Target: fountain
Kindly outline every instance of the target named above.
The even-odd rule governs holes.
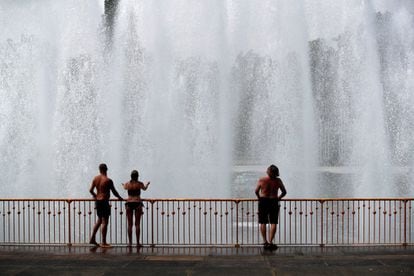
[[[122,0],[114,7],[106,0],[106,6],[111,8],[111,15],[103,16],[103,1],[50,1],[37,2],[1,1],[0,6],[0,98],[0,193],[5,197],[88,197],[88,188],[100,162],[105,162],[119,191],[121,182],[128,180],[131,169],[140,169],[141,178],[153,182],[145,197],[253,197],[255,182],[271,162],[278,165],[291,197],[357,197],[404,196],[412,194],[413,167],[414,95],[414,4],[410,1],[321,1],[207,1],[171,0],[163,3],[131,0]]]

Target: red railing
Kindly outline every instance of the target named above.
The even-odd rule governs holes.
[[[414,198],[381,198],[379,199],[288,199],[281,201],[279,223],[275,242],[284,245],[336,245],[399,244],[404,245],[413,244],[414,237],[412,205]],[[257,201],[253,199],[145,199],[144,204],[144,213],[142,217],[140,243],[153,246],[190,246],[259,245],[261,241],[257,219]],[[0,199],[0,244],[87,244],[96,219],[96,213],[93,201],[88,199]],[[110,202],[112,209],[108,232],[108,241],[113,244],[127,244],[126,223],[124,202],[114,200]]]

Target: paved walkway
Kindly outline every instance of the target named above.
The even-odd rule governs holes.
[[[231,247],[195,248],[159,247],[155,248],[144,247],[139,249],[115,246],[107,249],[85,246],[8,246],[2,245],[0,249],[0,275],[335,275],[397,275],[405,275],[414,274],[414,246],[404,247],[400,246],[344,247],[282,247],[274,252],[267,252],[258,247],[249,247],[235,248]]]

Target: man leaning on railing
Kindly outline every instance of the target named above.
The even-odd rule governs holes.
[[[285,196],[287,192],[282,181],[279,177],[279,170],[276,166],[272,164],[267,170],[267,176],[260,178],[255,189],[255,193],[258,198],[258,204],[259,218],[260,230],[263,240],[264,249],[269,250],[277,250],[277,245],[273,243],[274,238],[276,233],[276,227],[278,222],[279,210],[279,201]],[[269,222],[271,225],[269,239],[267,239],[266,226]],[[280,197],[278,194],[279,188],[281,191]]]
[[[109,203],[110,195],[110,191],[120,200],[124,199],[119,195],[114,186],[112,179],[107,177],[107,168],[106,164],[100,164],[99,167],[100,175],[98,175],[94,178],[89,191],[92,195],[95,200],[96,207],[98,219],[93,229],[92,235],[90,239],[90,244],[98,245],[96,241],[96,234],[100,226],[102,225],[102,240],[101,247],[110,247],[106,240],[107,230],[110,215],[111,211]]]

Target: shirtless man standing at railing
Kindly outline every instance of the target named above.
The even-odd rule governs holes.
[[[260,178],[255,189],[255,193],[259,200],[258,204],[259,218],[260,229],[261,233],[264,243],[264,249],[274,250],[278,248],[273,242],[276,233],[276,229],[278,221],[279,211],[279,201],[287,194],[286,190],[282,181],[279,177],[279,169],[275,165],[271,165],[267,170],[267,176]],[[271,224],[269,240],[267,240],[266,226],[269,222]],[[281,191],[280,197],[278,194],[279,188]]]
[[[123,200],[114,187],[113,182],[110,178],[107,177],[107,168],[106,164],[100,164],[99,167],[100,174],[94,178],[89,191],[92,195],[95,200],[95,205],[98,217],[98,219],[93,229],[92,235],[90,239],[90,244],[98,245],[96,241],[96,234],[100,226],[102,225],[101,231],[102,233],[102,242],[100,246],[105,247],[110,247],[106,240],[107,230],[111,209],[109,204],[110,194],[111,191],[119,200]],[[96,189],[96,193],[93,191]]]

